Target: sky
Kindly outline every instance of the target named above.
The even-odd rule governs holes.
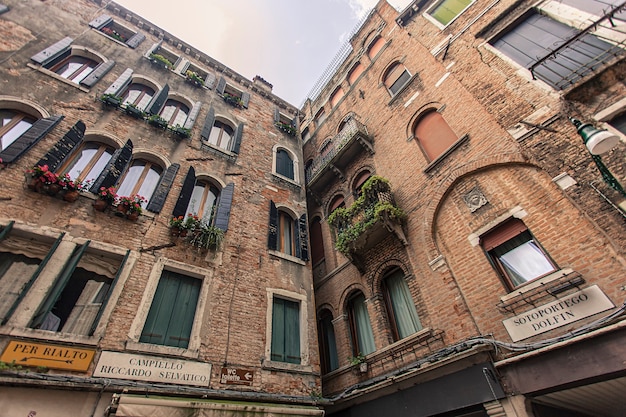
[[[375,6],[377,0],[114,0],[118,3],[212,57],[250,80],[259,75],[274,86],[273,93],[295,106],[300,107],[315,84],[354,28],[365,14]],[[411,0],[388,0],[396,9],[403,10]]]

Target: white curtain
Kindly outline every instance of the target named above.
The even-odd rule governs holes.
[[[418,331],[422,328],[414,303],[410,295],[409,289],[402,272],[397,272],[386,279],[387,288],[391,302],[398,332],[400,338],[404,338]]]

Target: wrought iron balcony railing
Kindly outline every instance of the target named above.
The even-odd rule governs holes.
[[[330,149],[328,152],[314,160],[311,165],[307,166],[305,170],[305,176],[307,185],[312,182],[334,162],[341,158],[343,152],[358,140],[362,141],[361,145],[371,148],[371,139],[368,134],[366,126],[351,117],[344,125],[340,132],[331,140]]]

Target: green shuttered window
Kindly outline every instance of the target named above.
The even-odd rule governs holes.
[[[299,313],[300,307],[298,302],[275,297],[273,300],[272,325],[271,360],[276,361],[299,364],[301,362],[300,353],[300,334]]]
[[[169,271],[163,271],[149,312],[140,338],[140,342],[169,346],[184,348],[188,347],[202,281],[196,278]]]

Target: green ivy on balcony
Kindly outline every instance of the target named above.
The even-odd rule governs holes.
[[[349,207],[337,208],[328,218],[328,222],[337,230],[337,236],[335,247],[338,251],[350,258],[354,248],[354,242],[371,228],[379,221],[392,221],[397,224],[401,222],[407,217],[403,210],[394,205],[391,195],[391,189],[388,180],[378,176],[372,176],[363,184],[360,197]]]

